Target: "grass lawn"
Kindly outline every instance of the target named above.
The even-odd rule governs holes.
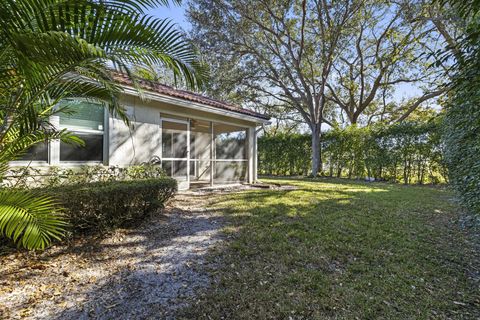
[[[460,229],[458,221],[460,211],[451,201],[452,195],[447,191],[433,188],[321,179],[317,181],[307,180],[274,180],[283,184],[297,185],[297,190],[256,190],[219,196],[214,201],[214,207],[226,214],[226,243],[209,257],[219,262],[217,268],[211,271],[215,280],[209,290],[201,295],[196,305],[184,312],[183,317],[220,319],[225,318],[317,319],[321,318],[374,319],[480,318],[479,255],[472,241],[471,231]]]

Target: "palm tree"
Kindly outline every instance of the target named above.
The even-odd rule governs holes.
[[[169,5],[167,0],[1,0],[0,20],[0,180],[4,177],[9,162],[18,158],[30,147],[40,142],[54,139],[81,144],[81,140],[66,131],[58,131],[49,121],[50,116],[61,111],[55,107],[59,101],[68,98],[82,98],[103,102],[112,113],[116,113],[128,121],[118,99],[122,89],[113,80],[112,69],[125,73],[135,82],[131,72],[133,66],[151,70],[160,67],[170,70],[176,79],[182,80],[187,86],[193,88],[201,86],[205,75],[205,70],[196,53],[169,21],[155,18],[145,14],[148,8],[155,5]],[[45,248],[53,239],[61,237],[66,224],[54,200],[26,191],[0,189],[0,234],[12,239],[20,245],[29,249]]]

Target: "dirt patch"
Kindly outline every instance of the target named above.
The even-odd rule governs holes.
[[[210,193],[214,191],[217,193],[240,192],[238,191],[253,190],[265,189],[276,190],[297,190],[299,186],[285,184],[273,183],[256,183],[251,185],[247,184],[237,184],[223,185],[210,187],[206,187],[200,188],[195,190],[195,192],[204,193]]]
[[[177,195],[162,215],[155,216],[134,228],[119,230],[103,239],[88,237],[78,240],[67,246],[55,246],[40,254],[16,253],[1,257],[0,274],[0,318],[61,319],[107,319],[174,318],[176,310],[186,306],[194,299],[196,291],[209,286],[211,279],[205,271],[208,263],[204,255],[221,241],[220,230],[222,222],[219,214],[205,209],[214,194],[206,192],[190,192]]]

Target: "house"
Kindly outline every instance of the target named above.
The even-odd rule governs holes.
[[[268,116],[194,93],[147,81],[140,81],[142,100],[139,92],[134,88],[130,79],[121,75],[116,75],[116,79],[124,89],[121,101],[131,122],[130,127],[117,117],[110,114],[100,105],[85,101],[67,101],[69,108],[74,109],[75,113],[67,113],[52,117],[51,122],[59,127],[74,132],[85,141],[85,147],[74,146],[57,141],[34,147],[22,160],[36,166],[75,166],[89,164],[102,164],[108,166],[126,166],[154,161],[160,163],[169,176],[173,177],[178,181],[179,189],[187,189],[195,185],[216,185],[237,182],[251,183],[256,180],[257,166],[257,127],[269,121]]]

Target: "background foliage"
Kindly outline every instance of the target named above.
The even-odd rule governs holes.
[[[456,47],[458,59],[453,68],[456,72],[453,82],[453,89],[450,93],[450,97],[446,105],[446,114],[444,124],[445,159],[448,166],[451,184],[458,194],[463,205],[471,212],[480,215],[480,1],[476,0],[464,1],[451,0],[443,3],[451,6],[453,11],[461,17],[465,24],[465,29]],[[445,55],[448,57],[448,50]]]
[[[366,127],[350,126],[344,129],[337,128],[325,133],[322,144],[324,164],[324,174],[336,177],[361,178],[371,178],[408,184],[413,183],[434,183],[445,182],[447,178],[446,170],[442,155],[443,146],[440,137],[440,120],[426,122],[404,122],[389,126],[377,125]],[[259,169],[261,174],[276,175],[308,175],[310,164],[310,136],[305,134],[280,134],[273,136],[264,136],[259,139]]]

